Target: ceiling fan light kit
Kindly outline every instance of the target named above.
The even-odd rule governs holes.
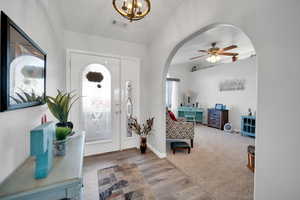
[[[220,61],[221,57],[218,55],[212,55],[210,56],[206,59],[206,60],[211,63],[215,63],[219,61]]]
[[[113,6],[116,11],[122,16],[130,21],[130,22],[139,20],[143,19],[146,15],[148,15],[151,9],[151,1],[149,0],[113,0]]]

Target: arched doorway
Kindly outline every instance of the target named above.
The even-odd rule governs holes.
[[[222,153],[218,154],[218,149],[221,144],[217,142],[213,144],[215,149],[205,148],[203,142],[202,143],[194,142],[197,149],[192,150],[192,154],[188,156],[183,155],[179,155],[176,157],[171,154],[168,154],[167,158],[177,166],[190,175],[197,182],[210,193],[216,194],[216,199],[223,192],[221,191],[232,190],[230,194],[237,194],[234,198],[241,199],[253,199],[254,181],[254,175],[246,168],[247,156],[247,148],[248,144],[255,144],[255,141],[244,140],[241,136],[238,141],[246,142],[238,145],[242,147],[237,151],[243,151],[238,154],[232,153],[232,156],[227,157],[227,153],[224,153],[224,157],[220,156]],[[246,34],[235,26],[226,24],[212,24],[196,32],[177,44],[168,57],[163,74],[163,79],[164,101],[167,97],[168,91],[166,91],[166,82],[176,79],[178,80],[181,78],[172,76],[167,77],[172,62],[182,47],[194,40],[201,35],[207,33],[211,30],[220,27],[232,28],[242,33],[244,37],[248,39],[252,47],[253,46],[250,40]],[[254,52],[251,52],[247,55],[243,55],[244,58],[251,59],[251,64],[256,70],[251,74],[257,77],[256,67],[257,69],[257,62],[255,57],[255,49]],[[238,163],[236,167],[242,170],[234,170],[240,172],[240,174],[236,173],[230,173],[230,169],[234,169],[234,163],[231,167],[227,162],[228,157],[232,158],[232,162]],[[251,81],[255,83],[255,96],[252,100],[254,101],[255,107],[252,111],[257,109],[256,105],[257,103],[257,98],[256,79]],[[241,159],[234,160],[233,155],[238,155]],[[217,181],[222,182],[225,184],[215,185]],[[228,188],[226,183],[230,182],[232,187]],[[235,182],[231,177],[236,179],[239,178],[239,182]],[[164,124],[167,133],[168,131],[168,125]],[[213,139],[225,139],[222,137],[217,137]],[[247,114],[247,109],[244,109],[243,113]],[[168,145],[166,149],[168,150],[170,143],[165,143]],[[197,148],[197,145],[203,145],[201,148]],[[209,170],[214,170],[214,173],[210,173]],[[237,109],[231,109],[231,113]],[[237,120],[241,121],[240,115]],[[177,102],[176,105],[180,105],[180,102]],[[200,131],[207,131],[205,128]],[[215,85],[215,89],[220,86]],[[167,84],[169,90],[170,84]],[[193,58],[192,54],[189,58]],[[206,106],[204,110],[208,110]],[[204,113],[205,117],[208,113]],[[243,186],[239,188],[239,184]],[[220,43],[220,40],[215,42]],[[216,103],[223,103],[221,102],[213,102]],[[227,149],[222,147],[222,150]],[[177,89],[174,90],[178,93]],[[213,41],[209,41],[210,44]],[[237,78],[243,78],[242,76]],[[239,95],[243,95],[241,92]],[[191,103],[189,106],[193,106]],[[174,110],[173,106],[171,110]],[[235,126],[236,124],[236,118],[235,120]],[[208,173],[203,173],[205,171]],[[195,107],[199,106],[194,105]],[[170,99],[169,95],[168,99]],[[218,173],[222,171],[222,173]]]

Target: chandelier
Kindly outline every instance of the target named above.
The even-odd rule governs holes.
[[[113,5],[116,11],[121,15],[127,19],[131,21],[129,22],[136,21],[142,19],[149,13],[151,8],[151,4],[150,0],[113,0]]]

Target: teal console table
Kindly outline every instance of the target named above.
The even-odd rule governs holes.
[[[82,173],[84,149],[84,142],[85,138],[84,134],[73,135],[67,143],[67,151],[65,156],[59,157],[54,157],[53,162],[53,166],[47,178],[41,179],[34,179],[35,165],[35,158],[30,157],[10,176],[0,185],[0,200],[51,200],[68,199],[77,200],[81,199],[82,183]]]
[[[203,123],[203,114],[204,110],[200,108],[192,107],[187,107],[183,106],[178,108],[178,117],[180,118],[184,118],[188,121],[192,122]]]
[[[241,116],[241,134],[244,136],[248,136],[255,137],[256,127],[256,116]]]

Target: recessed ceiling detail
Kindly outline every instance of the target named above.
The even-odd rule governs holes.
[[[227,63],[236,61],[236,59],[241,60],[255,55],[255,51],[253,46],[248,36],[239,29],[233,26],[225,25],[219,25],[207,31],[202,33],[185,43],[177,52],[173,58],[171,64],[189,64],[202,67],[211,66],[213,62],[209,62],[208,58],[212,55],[218,56],[213,58],[215,62],[213,63]],[[216,55],[217,50],[225,50],[220,53],[225,54],[229,56]],[[215,48],[211,46],[214,44]]]
[[[164,27],[172,13],[185,1],[179,0],[160,0],[152,1],[151,8],[151,12],[142,20],[136,21],[133,23],[129,23],[129,21],[120,15],[112,6],[112,0],[60,0],[62,1],[57,1],[58,5],[61,10],[64,23],[64,28],[68,31],[77,32],[92,35],[100,36],[113,39],[142,44],[148,44],[153,41],[162,27]],[[113,19],[115,21],[127,23],[127,28],[122,28],[117,25],[112,24]]]

